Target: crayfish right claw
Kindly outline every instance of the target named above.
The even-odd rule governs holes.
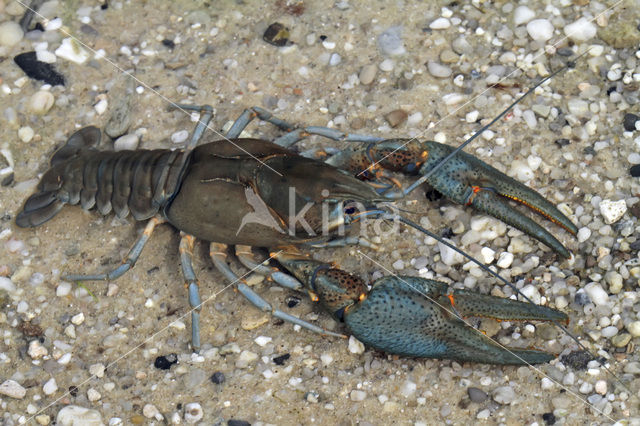
[[[480,363],[522,365],[545,363],[555,358],[553,354],[536,350],[506,348],[464,322],[462,318],[469,316],[488,317],[505,320],[520,320],[567,321],[567,315],[553,309],[518,301],[456,290],[451,292],[445,283],[414,277],[393,277],[389,276],[376,281],[367,297],[350,307],[343,320],[354,336],[364,343],[384,352],[414,357],[441,358]]]

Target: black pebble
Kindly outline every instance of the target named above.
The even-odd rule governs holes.
[[[570,353],[561,357],[560,360],[562,363],[576,370],[586,370],[588,362],[594,358],[586,351],[574,351]]]
[[[640,165],[635,165],[630,168],[630,173],[632,177],[640,177]]]
[[[163,38],[162,43],[164,46],[170,48],[168,49],[173,49],[175,46],[175,44],[173,40],[168,39],[164,39]]]
[[[71,396],[76,397],[78,394],[79,390],[77,386],[72,385],[72,386],[69,387],[68,390]]]
[[[556,423],[556,419],[555,415],[551,412],[547,413],[544,413],[542,416],[543,421],[544,420],[546,424],[550,426],[555,424]]]
[[[65,81],[64,76],[57,72],[51,64],[43,62],[37,60],[36,51],[31,51],[20,54],[14,57],[14,61],[25,73],[29,77],[33,79],[44,81],[44,82],[53,86],[60,85],[65,85]]]
[[[284,365],[285,361],[289,359],[291,354],[287,353],[274,358],[273,357],[273,361],[276,365],[280,365],[280,366]]]
[[[488,397],[488,394],[482,390],[478,388],[474,387],[468,387],[467,392],[471,401],[475,403],[482,403],[486,401]]]
[[[554,141],[559,147],[563,147],[568,145],[570,144],[570,140],[565,138],[561,138]]]
[[[251,426],[250,422],[242,420],[229,419],[227,423],[228,426]]]
[[[575,52],[570,48],[565,47],[557,49],[556,53],[561,56],[569,57],[574,55]]]
[[[628,131],[636,131],[635,123],[640,119],[638,115],[630,113],[626,113],[623,120],[623,125],[625,130]]]
[[[170,368],[173,364],[177,363],[177,356],[174,352],[170,354],[165,356],[159,356],[155,359],[154,364],[155,367],[159,369],[164,370],[170,369]]]
[[[286,303],[288,307],[289,308],[293,308],[299,304],[300,303],[300,299],[296,297],[292,296],[291,296],[286,299]]]
[[[220,384],[224,383],[225,379],[225,377],[224,373],[218,371],[214,373],[213,374],[210,379],[211,379],[212,382],[216,384]]]
[[[286,46],[289,42],[289,30],[282,24],[277,22],[270,25],[264,33],[263,36],[263,40],[272,45],[277,46]]]

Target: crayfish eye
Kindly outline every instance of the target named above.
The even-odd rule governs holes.
[[[347,215],[352,215],[356,213],[357,209],[353,201],[350,200],[345,202],[345,207],[344,205],[343,212]]]

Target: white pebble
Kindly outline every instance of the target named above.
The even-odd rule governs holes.
[[[0,277],[0,290],[6,292],[10,294],[14,293],[17,289],[15,285],[9,278],[5,277]]]
[[[51,395],[57,391],[58,387],[55,378],[52,378],[46,382],[43,386],[43,391],[45,395]]]
[[[95,363],[97,364],[93,364],[89,367],[89,371],[92,376],[96,376],[98,378],[102,378],[104,375],[105,369],[105,365],[101,363]]]
[[[96,390],[92,388],[89,388],[87,392],[87,397],[89,401],[94,402],[99,400],[100,398],[101,400],[101,394]]]
[[[611,81],[616,81],[622,78],[622,70],[619,68],[614,68],[616,69],[612,69],[607,72],[607,78]]]
[[[601,285],[595,282],[591,282],[584,287],[585,291],[591,300],[595,305],[605,305],[608,301],[609,297],[605,290],[601,286]]]
[[[544,390],[549,390],[553,388],[554,386],[554,382],[550,379],[546,377],[543,377],[541,381],[541,388]]]
[[[477,109],[466,114],[465,118],[468,123],[475,123],[477,120],[479,116],[479,112]]]
[[[495,389],[493,395],[493,399],[497,402],[501,404],[506,405],[510,404],[514,401],[516,396],[514,391],[512,387],[508,386],[502,386]]]
[[[71,38],[64,38],[59,48],[54,52],[57,56],[62,58],[73,62],[78,64],[82,64],[87,61],[90,57],[90,53],[83,48],[79,43]]]
[[[263,336],[259,336],[254,339],[254,341],[255,343],[260,346],[263,347],[267,344],[272,341],[272,338],[271,337]]]
[[[605,395],[607,392],[607,382],[604,380],[598,380],[595,385],[595,387],[594,387],[596,392],[601,395]]]
[[[536,19],[529,22],[526,27],[528,33],[531,38],[536,41],[546,41],[550,39],[553,35],[554,28],[550,21],[546,19]]]
[[[502,252],[499,257],[497,262],[496,263],[498,267],[505,269],[510,267],[514,259],[514,255],[512,253],[508,252]]]
[[[102,115],[106,110],[108,106],[108,101],[105,99],[100,99],[94,106],[94,108],[96,112],[98,115]]]
[[[528,165],[521,161],[513,161],[511,172],[512,175],[516,176],[517,179],[521,181],[528,181],[533,179],[534,175],[533,171]]]
[[[117,151],[130,150],[134,150],[138,147],[139,143],[139,136],[135,133],[131,133],[119,137],[119,138],[114,141],[114,150]]]
[[[340,55],[336,53],[332,53],[329,60],[329,65],[331,66],[335,66],[341,63],[341,57]]]
[[[103,425],[102,419],[100,413],[96,410],[92,410],[81,406],[67,405],[58,412],[56,419],[56,424],[60,426],[75,426],[79,425],[88,426],[99,426]]]
[[[389,72],[393,70],[394,66],[394,61],[390,59],[384,59],[379,65],[380,70],[384,71],[385,72]]]
[[[418,111],[408,116],[407,120],[407,124],[410,126],[414,126],[418,124],[422,121],[423,117],[422,113]]]
[[[640,337],[640,321],[633,321],[626,326],[626,328],[633,337]]]
[[[18,131],[18,136],[22,142],[23,142],[27,143],[31,141],[35,133],[33,129],[28,126],[24,126],[26,127],[21,127]]]
[[[408,398],[413,395],[416,391],[417,387],[416,383],[407,380],[402,386],[400,390],[401,394],[406,398]]]
[[[397,270],[402,270],[405,268],[404,261],[401,259],[399,259],[392,264],[393,268]]]
[[[402,26],[393,26],[385,31],[379,35],[377,40],[379,49],[384,55],[391,56],[395,56],[400,55],[405,53],[406,51],[403,44],[402,35]]]
[[[530,168],[534,171],[538,169],[542,162],[542,161],[541,157],[533,155],[531,155],[527,157],[527,162]]]
[[[462,102],[466,100],[465,96],[459,93],[450,93],[442,96],[442,100],[445,104],[446,105],[454,105]]]
[[[445,78],[449,77],[452,73],[452,69],[435,61],[429,60],[427,66],[429,73],[435,77],[440,78]]]
[[[589,113],[589,105],[587,101],[577,98],[573,98],[568,101],[568,106],[569,112],[577,117],[583,117]]]
[[[440,250],[441,261],[446,265],[451,266],[462,263],[464,261],[464,257],[462,255],[451,248],[440,242],[438,242],[438,246]]]
[[[480,255],[481,253],[481,259],[480,259],[483,263],[488,264],[492,263],[495,258],[495,251],[492,249],[488,247],[483,247],[481,250]]]
[[[84,313],[82,312],[79,313],[75,315],[71,318],[71,322],[75,325],[79,325],[83,323],[85,319]]]
[[[634,152],[629,154],[628,159],[629,163],[634,165],[639,164],[640,164],[640,153],[636,153]]]
[[[323,366],[327,366],[331,364],[333,361],[333,356],[327,353],[323,353],[320,357],[321,363],[322,361]]]
[[[326,40],[322,42],[323,46],[323,47],[329,50],[331,50],[335,48],[336,47],[336,43],[331,41]]]
[[[577,237],[578,241],[581,243],[586,241],[590,238],[591,234],[591,230],[587,227],[583,227],[578,230]]]
[[[54,104],[55,99],[52,93],[48,91],[41,90],[33,94],[29,100],[28,105],[29,110],[34,113],[39,114],[44,114],[48,112]]]
[[[48,355],[48,350],[43,346],[42,345],[39,340],[34,340],[29,343],[28,352],[29,356],[33,359],[39,359],[43,357],[44,356]]]
[[[618,330],[616,326],[609,326],[602,329],[601,332],[602,337],[606,338],[610,338],[618,334]]]
[[[535,304],[539,304],[540,302],[541,297],[539,292],[537,288],[533,285],[530,284],[525,286],[521,289],[522,294],[529,299]]]
[[[186,423],[192,424],[197,422],[202,419],[204,414],[201,405],[198,403],[187,403],[185,407],[184,419]]]
[[[588,40],[592,38],[596,35],[597,30],[596,26],[589,21],[583,17],[570,24],[564,26],[564,31],[565,35],[575,41],[579,42],[583,42]]]
[[[356,354],[360,354],[364,353],[365,348],[363,343],[358,340],[353,336],[349,336],[348,348],[349,352]]]
[[[186,130],[181,130],[176,132],[171,135],[171,141],[176,144],[182,143],[186,141],[190,133]]]
[[[0,46],[12,47],[22,40],[24,33],[21,27],[18,23],[11,21],[7,21],[0,24]]]
[[[56,291],[56,296],[61,297],[67,296],[71,291],[72,287],[71,283],[66,282],[62,282],[57,286]]]
[[[535,12],[526,6],[518,6],[514,11],[514,15],[513,17],[515,26],[518,26],[527,23],[535,17]]]
[[[359,76],[358,75],[361,84],[366,85],[370,84],[374,81],[377,71],[377,67],[373,64],[369,64],[363,66],[360,71]]]
[[[432,23],[428,26],[432,29],[446,29],[450,27],[451,23],[449,19],[441,17],[440,17],[431,22]]]
[[[606,199],[600,202],[599,206],[600,212],[604,219],[606,224],[612,224],[620,220],[627,210],[627,206],[625,200],[613,201]]]
[[[537,124],[537,120],[533,111],[529,109],[528,109],[523,112],[522,116],[526,123],[530,129],[534,129],[535,128]]]
[[[26,394],[26,389],[17,382],[13,380],[5,380],[0,386],[0,395],[4,395],[13,398],[18,399],[22,399]]]

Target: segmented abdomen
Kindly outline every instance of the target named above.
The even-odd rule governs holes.
[[[113,210],[119,217],[126,217],[130,211],[136,220],[145,220],[156,214],[177,188],[183,167],[182,158],[182,151],[158,150],[120,151],[100,151],[90,146],[85,135],[74,145],[74,136],[83,131],[88,134],[88,127],[76,133],[51,159],[51,167],[42,177],[37,187],[38,191],[29,198],[16,218],[16,223],[23,227],[37,226],[52,218],[66,204],[79,204],[85,209],[95,208],[104,216]]]

